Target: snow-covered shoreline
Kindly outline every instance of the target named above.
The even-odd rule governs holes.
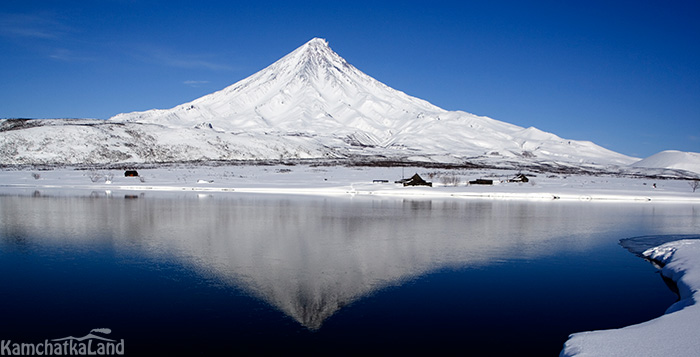
[[[609,176],[593,176],[533,173],[523,172],[528,178],[528,182],[508,182],[520,172],[513,170],[487,170],[443,169],[387,167],[321,167],[302,165],[284,166],[243,166],[160,168],[138,169],[139,177],[125,177],[123,170],[77,170],[66,168],[41,171],[23,170],[0,170],[0,187],[3,191],[32,190],[79,190],[96,191],[228,193],[318,195],[349,196],[362,195],[384,197],[483,199],[548,200],[611,202],[650,202],[700,204],[700,192],[693,192],[688,180],[655,180],[647,178],[633,178]],[[415,172],[431,183],[433,187],[421,186],[405,187],[395,181],[412,176]],[[477,179],[493,180],[493,185],[476,185],[467,183]]]
[[[700,356],[700,330],[698,326],[700,319],[700,307],[697,303],[700,296],[700,235],[694,239],[684,239],[665,243],[648,249],[641,253],[646,258],[663,265],[662,274],[676,283],[680,299],[666,310],[664,315],[646,322],[618,329],[573,333],[565,344],[560,356],[660,356],[664,355],[681,356]],[[661,243],[665,237],[658,237]]]

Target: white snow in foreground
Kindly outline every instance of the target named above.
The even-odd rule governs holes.
[[[520,172],[513,170],[453,170],[428,168],[311,166],[306,165],[286,166],[249,166],[210,167],[203,166],[138,169],[140,177],[124,177],[124,170],[75,170],[66,168],[46,171],[0,171],[0,188],[7,189],[50,190],[70,190],[150,192],[198,192],[290,194],[325,195],[365,195],[426,198],[556,200],[593,201],[615,202],[620,201],[685,203],[700,204],[700,191],[693,192],[688,180],[656,180],[645,178],[630,178],[611,176],[584,176],[522,172],[529,177],[529,182],[507,182]],[[424,180],[433,182],[433,187],[404,187],[394,181],[410,177],[417,172]],[[494,185],[469,185],[468,182],[478,179],[493,180]]]
[[[700,356],[700,306],[696,303],[700,297],[700,240],[691,240],[687,239],[666,243],[642,252],[644,256],[665,265],[662,270],[662,274],[676,282],[679,289],[680,300],[671,306],[661,317],[642,323],[618,329],[577,333],[570,336],[559,356]]]

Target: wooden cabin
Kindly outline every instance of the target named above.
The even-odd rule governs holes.
[[[400,181],[396,181],[396,183],[400,183],[404,186],[428,186],[432,187],[432,182],[428,182],[423,179],[416,173],[411,178],[399,180]]]

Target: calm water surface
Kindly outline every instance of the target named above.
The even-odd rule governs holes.
[[[147,355],[155,353],[228,354],[258,352],[352,354],[375,352],[397,354],[446,353],[465,355],[557,355],[570,332],[620,327],[660,316],[676,299],[650,264],[623,249],[617,242],[623,238],[645,235],[692,234],[700,231],[700,207],[689,205],[632,204],[459,200],[420,200],[349,197],[262,196],[231,194],[216,195],[100,192],[72,195],[43,191],[24,195],[0,194],[0,340],[34,343],[69,336],[82,337],[95,328],[111,328],[110,339],[124,339],[126,355]]]

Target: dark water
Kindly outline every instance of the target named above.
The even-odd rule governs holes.
[[[33,343],[70,336],[80,337],[97,328],[110,328],[111,334],[101,336],[124,341],[126,355],[174,354],[207,355],[266,352],[341,355],[365,353],[403,354],[518,355],[557,355],[570,332],[621,327],[660,316],[676,299],[651,265],[620,247],[619,239],[644,235],[690,234],[700,232],[700,212],[693,205],[676,205],[500,201],[425,200],[283,196],[166,194],[96,193],[74,196],[39,191],[36,195],[0,195],[0,340]]]

